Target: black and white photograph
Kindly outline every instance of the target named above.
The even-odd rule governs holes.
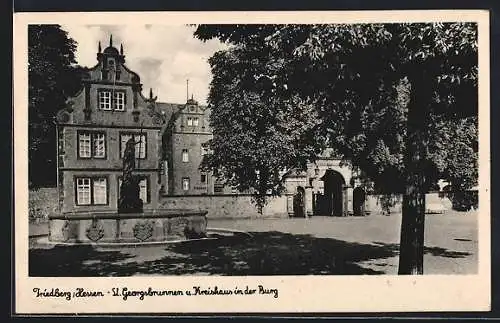
[[[416,19],[345,20],[265,21],[242,19],[241,23],[198,19],[165,23],[162,18],[144,13],[137,20],[110,14],[110,21],[99,17],[27,19],[18,34],[25,33],[25,57],[16,54],[26,67],[22,85],[26,98],[16,109],[23,110],[26,138],[21,141],[26,170],[22,183],[27,213],[16,211],[16,239],[23,239],[23,274],[38,281],[79,277],[82,294],[126,296],[127,279],[150,277],[149,283],[127,288],[130,298],[187,292],[152,283],[163,278],[182,281],[194,295],[250,295],[264,304],[285,296],[286,290],[258,279],[286,279],[288,289],[310,277],[318,287],[331,279],[384,279],[384,283],[442,277],[441,283],[453,278],[464,279],[452,288],[468,290],[480,277],[489,282],[489,239],[489,150],[488,101],[481,59],[489,56],[481,46],[481,16],[473,13],[442,18]],[[24,292],[37,301],[64,301],[66,287],[37,283]],[[460,295],[458,305],[468,309],[468,299],[489,299],[489,288],[482,297]],[[110,279],[110,289],[100,288],[96,277]],[[245,278],[246,283],[231,282],[230,278]],[[213,283],[195,283],[201,279],[213,279]],[[475,294],[486,285],[476,285]]]

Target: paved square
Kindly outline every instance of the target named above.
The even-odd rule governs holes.
[[[235,237],[167,245],[119,248],[84,246],[49,246],[36,243],[36,238],[32,238],[29,256],[29,276],[121,276],[144,275],[283,275],[325,274],[329,275],[397,274],[399,239],[401,215],[384,216],[374,215],[365,217],[315,217],[308,219],[259,219],[237,220],[209,220],[209,227],[240,230],[252,233],[253,238]],[[477,274],[478,258],[477,212],[448,212],[446,214],[426,215],[424,270],[425,274]]]

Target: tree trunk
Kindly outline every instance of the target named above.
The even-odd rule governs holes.
[[[406,152],[404,161],[406,177],[405,190],[403,194],[402,221],[401,226],[400,249],[398,274],[402,275],[417,274],[423,274],[424,233],[425,211],[425,184],[426,176],[424,168],[422,166],[425,159],[426,131],[429,120],[429,102],[432,97],[429,85],[430,80],[426,79],[426,73],[421,71],[415,66],[415,73],[409,78],[411,86],[410,99],[408,107],[406,146]]]
[[[423,178],[422,174],[413,174],[414,184],[408,183],[403,197],[403,201],[400,250],[399,265],[398,274],[402,275],[415,274],[423,274],[423,261],[424,239],[425,205],[425,193],[420,190]]]

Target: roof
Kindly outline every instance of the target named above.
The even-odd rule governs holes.
[[[167,116],[169,120],[171,116],[171,115],[186,106],[186,104],[173,103],[161,102],[156,102],[156,106],[160,111],[164,112],[165,116]],[[199,106],[209,113],[209,108],[205,106]]]
[[[166,119],[166,120],[170,120],[170,119],[174,113],[178,111],[183,105],[181,104],[170,103],[160,102],[156,102],[156,107],[165,115]]]
[[[119,55],[119,51],[115,47],[109,46],[110,47],[105,48],[103,52],[105,54],[115,55],[117,56]]]

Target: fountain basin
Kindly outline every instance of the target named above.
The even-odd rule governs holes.
[[[155,210],[138,213],[96,212],[84,212],[50,215],[49,220],[49,234],[48,238],[50,242],[73,243],[144,243],[193,240],[206,237],[207,224],[206,211],[188,210]]]

